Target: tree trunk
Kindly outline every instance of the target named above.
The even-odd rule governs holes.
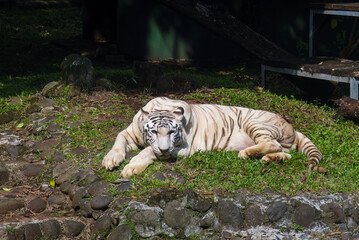
[[[263,36],[253,30],[243,22],[238,20],[225,9],[219,9],[215,6],[202,4],[197,0],[156,0],[159,2],[195,20],[205,27],[211,30],[218,35],[222,36],[240,45],[260,59],[264,60],[268,60],[282,58],[293,58],[293,56]]]

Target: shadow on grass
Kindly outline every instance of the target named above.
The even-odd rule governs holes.
[[[52,40],[74,38],[80,35],[82,30],[81,17],[81,8],[62,8],[60,9],[0,9],[0,51],[2,54],[0,56],[0,98],[7,98],[20,95],[30,94],[40,90],[48,82],[60,79],[60,64],[63,58],[71,52],[58,48],[51,44]]]

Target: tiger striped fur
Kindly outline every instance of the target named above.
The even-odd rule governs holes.
[[[295,149],[305,153],[309,160],[309,169],[316,169],[322,155],[315,145],[306,137],[302,133],[295,131],[289,123],[279,115],[269,112],[239,107],[208,104],[189,104],[183,101],[160,97],[149,101],[135,116],[132,123],[124,130],[119,133],[111,150],[104,158],[102,164],[105,168],[110,170],[119,165],[125,158],[126,152],[138,149],[140,147],[144,148],[139,154],[132,158],[129,164],[125,166],[121,174],[127,178],[142,171],[156,159],[165,159],[191,155],[197,151],[219,150],[238,151],[239,158],[260,157],[262,162],[279,161],[292,158],[287,152]]]

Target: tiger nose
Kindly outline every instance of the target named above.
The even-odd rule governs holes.
[[[161,153],[164,154],[168,152],[169,148],[163,149],[160,148]]]

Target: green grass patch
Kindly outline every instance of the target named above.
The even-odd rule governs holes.
[[[359,187],[359,183],[354,180],[359,170],[359,127],[350,121],[346,121],[334,118],[334,110],[327,106],[318,106],[276,95],[266,91],[243,89],[226,89],[222,88],[200,93],[188,94],[184,99],[189,99],[228,105],[242,106],[285,114],[293,118],[295,128],[309,137],[323,153],[324,158],[320,165],[328,170],[327,174],[319,173],[315,171],[308,172],[307,160],[304,154],[295,151],[291,151],[292,159],[279,164],[274,163],[268,164],[260,163],[259,159],[239,159],[236,152],[199,152],[187,158],[179,159],[173,163],[167,163],[163,161],[155,161],[145,172],[131,178],[136,187],[132,194],[142,193],[159,187],[184,189],[190,187],[202,192],[210,192],[217,188],[227,192],[233,192],[237,189],[244,188],[259,192],[267,189],[286,194],[294,194],[300,191],[320,192],[323,188],[333,192],[355,192]],[[172,171],[180,173],[186,180],[186,184],[179,184],[173,179],[169,178],[165,181],[154,180],[154,172],[161,172],[168,173]],[[111,181],[120,177],[120,171],[127,162],[120,166],[118,170],[112,172],[101,170],[101,175]],[[99,162],[103,159],[99,158]]]

